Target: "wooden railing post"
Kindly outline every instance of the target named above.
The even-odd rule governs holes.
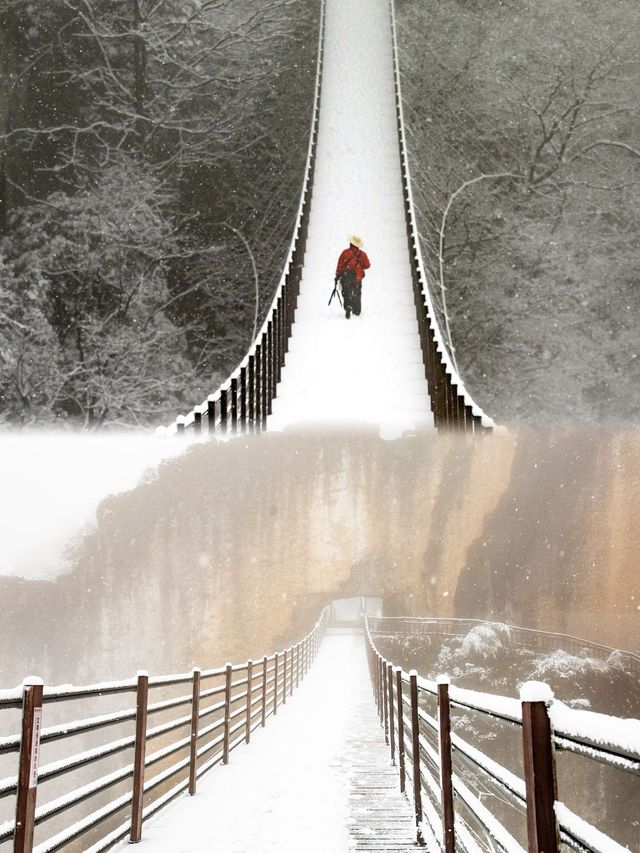
[[[231,379],[230,391],[231,399],[231,431],[236,434],[238,425],[238,381],[237,376]]]
[[[246,366],[241,368],[240,379],[240,426],[243,433],[247,431],[247,369]]]
[[[394,711],[393,675],[393,668],[391,663],[387,663],[386,670],[386,677],[388,693],[389,725],[389,735],[391,758],[393,764],[395,765],[395,734]]]
[[[400,791],[404,793],[406,783],[405,760],[404,737],[404,709],[402,685],[402,668],[396,668],[396,699],[398,723],[398,749],[399,763],[400,785]]]
[[[14,836],[14,853],[31,853],[33,847],[40,747],[40,737],[42,725],[42,713],[43,681],[37,677],[24,680],[23,690],[22,721],[18,779],[16,795],[16,814]]]
[[[245,742],[250,744],[251,728],[252,700],[253,674],[253,661],[250,659],[247,663],[247,702],[245,724]]]
[[[295,646],[296,652],[296,677],[295,684],[296,690],[299,686],[300,670],[300,657],[301,645],[299,641]]]
[[[277,713],[278,687],[278,660],[279,656],[276,652],[274,659],[274,690],[273,707],[273,711],[274,717]]]
[[[229,764],[229,739],[230,717],[231,695],[232,671],[232,665],[228,663],[226,666],[225,677],[225,692],[224,717],[223,740],[223,764]]]
[[[266,723],[266,713],[267,691],[268,660],[267,656],[264,656],[263,661],[262,691],[261,718],[261,727],[264,727]]]
[[[295,660],[296,646],[291,648],[291,659],[289,687],[289,695],[291,696],[293,694],[295,671]]]
[[[378,695],[380,722],[382,727],[384,725],[384,708],[383,689],[382,658],[378,653],[376,663],[378,679]]]
[[[540,699],[532,700],[531,685],[525,684],[521,690],[523,735],[524,772],[526,789],[528,844],[529,853],[557,853],[559,846],[559,837],[554,808],[556,797],[556,782],[555,761],[551,727],[547,706],[553,695],[549,689],[544,693],[539,688]]]
[[[191,725],[190,759],[189,770],[189,794],[193,796],[196,792],[197,776],[197,755],[199,724],[201,671],[199,668],[194,668],[192,678],[192,702]]]
[[[420,750],[419,727],[418,700],[417,674],[415,670],[410,670],[410,692],[411,714],[412,734],[413,790],[416,826],[416,840],[419,846],[425,846],[422,830],[423,813],[421,791]]]
[[[195,434],[201,434],[202,430],[202,410],[197,406],[194,410],[194,424],[193,428]]]
[[[208,427],[209,434],[213,434],[215,431],[216,405],[215,399],[212,395],[207,398]]]
[[[219,402],[220,410],[220,431],[225,434],[227,433],[228,417],[228,389],[223,389],[220,393],[220,398]]]
[[[140,671],[137,678],[136,725],[134,759],[133,792],[131,820],[130,843],[138,843],[142,836],[146,744],[148,695],[148,672]]]
[[[444,676],[439,676],[437,680],[438,720],[440,775],[443,844],[444,853],[455,853],[454,805],[453,796],[450,720],[449,679]]]

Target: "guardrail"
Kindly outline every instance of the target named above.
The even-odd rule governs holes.
[[[167,428],[159,428],[165,434],[182,433],[186,431],[216,433],[260,431],[266,427],[267,416],[271,413],[287,351],[298,299],[308,232],[311,201],[316,158],[323,61],[326,0],[321,0],[318,50],[313,111],[308,150],[300,201],[293,235],[284,272],[279,283],[270,309],[261,329],[244,359],[227,380],[200,405],[195,406],[186,416],[180,416]]]
[[[191,673],[150,678],[144,671],[135,679],[83,687],[44,687],[39,679],[28,678],[21,689],[0,692],[0,711],[21,710],[21,733],[0,738],[0,754],[19,753],[19,775],[0,780],[0,798],[15,797],[15,819],[0,825],[0,845],[13,839],[13,853],[32,853],[35,830],[51,819],[65,815],[61,829],[37,844],[36,853],[52,853],[90,834],[82,848],[97,853],[108,849],[127,835],[133,844],[141,840],[144,822],[184,791],[195,794],[198,779],[217,764],[228,764],[230,753],[241,743],[249,743],[253,730],[266,724],[302,680],[316,656],[326,626],[326,607],[312,631],[295,645],[259,660],[207,670],[194,669]],[[135,706],[44,727],[48,708],[55,703],[70,703],[75,707],[80,700],[136,695]],[[117,727],[123,729],[117,738],[77,751],[65,749],[62,757],[41,765],[40,756],[46,745]],[[79,780],[72,774],[115,757],[116,767],[87,782],[86,774]],[[56,779],[56,794],[65,787],[64,777],[71,790],[37,806],[38,791]],[[186,693],[150,702],[150,693],[180,687]],[[96,805],[95,798],[117,786],[126,790],[103,804]],[[71,820],[67,814],[93,799],[94,807]],[[177,709],[184,709],[180,716],[167,715]],[[130,814],[124,822],[119,822],[125,809]],[[151,743],[158,744],[153,753],[147,750]],[[122,758],[128,752],[132,761]],[[104,826],[117,821],[116,827]]]
[[[523,848],[509,831],[453,769],[453,757],[460,757],[512,804],[526,812],[529,852],[555,853],[562,842],[575,850],[602,853],[627,849],[574,813],[556,798],[555,751],[566,750],[640,777],[640,720],[624,720],[590,712],[573,710],[554,700],[547,686],[532,682],[522,687],[520,700],[452,687],[445,676],[435,682],[420,678],[414,670],[408,673],[381,656],[371,636],[370,620],[365,620],[368,661],[376,704],[393,760],[398,762],[402,792],[410,781],[413,796],[418,844],[426,844],[425,835],[447,853],[453,853],[456,846],[473,851],[479,848],[461,811],[478,823],[502,851],[523,853]],[[451,706],[480,713],[491,726],[498,722],[522,728],[524,780],[457,735],[451,732]],[[435,703],[436,717],[428,711]]]
[[[435,426],[441,428],[477,431],[493,430],[495,424],[472,399],[456,369],[449,354],[439,327],[430,294],[420,245],[412,191],[405,127],[400,77],[395,8],[395,0],[390,0],[392,24],[394,72],[397,118],[400,148],[406,223],[414,293],[422,352]]]
[[[405,617],[369,617],[369,624],[373,633],[390,633],[400,636],[432,636],[442,638],[463,636],[476,627],[486,626],[506,629],[509,644],[551,653],[561,648],[574,656],[582,656],[586,653],[590,657],[603,662],[617,661],[628,671],[640,676],[640,655],[582,639],[571,635],[528,628],[502,623],[467,618]]]

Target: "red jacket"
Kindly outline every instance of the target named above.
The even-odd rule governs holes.
[[[339,258],[336,271],[336,276],[340,277],[346,270],[350,269],[355,270],[356,281],[361,283],[365,275],[365,270],[370,267],[370,262],[366,253],[352,245],[342,252]]]

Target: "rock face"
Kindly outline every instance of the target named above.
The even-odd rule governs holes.
[[[34,670],[49,683],[128,676],[141,666],[156,674],[256,656],[291,640],[312,623],[321,604],[357,594],[383,598],[386,613],[506,619],[516,624],[574,633],[595,641],[637,650],[639,590],[635,563],[640,543],[633,515],[640,498],[640,432],[558,430],[482,437],[426,435],[386,442],[367,434],[271,434],[195,446],[161,467],[158,476],[129,492],[102,502],[96,529],[73,546],[74,569],[54,584],[0,579],[0,595],[12,604],[0,630],[1,666],[6,686]]]

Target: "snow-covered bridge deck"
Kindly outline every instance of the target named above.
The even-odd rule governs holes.
[[[324,640],[317,659],[300,689],[291,696],[265,731],[257,730],[249,747],[241,746],[233,753],[229,764],[202,778],[196,796],[183,798],[146,825],[140,849],[160,853],[219,850],[231,853],[246,851],[305,851],[321,853],[346,853],[350,851],[404,851],[414,848],[415,825],[409,801],[399,792],[397,771],[391,764],[372,697],[362,634],[329,634]],[[116,850],[130,850],[128,843],[123,843]]]
[[[392,27],[388,0],[327,0],[318,142],[306,254],[293,334],[268,427],[277,429],[299,422],[367,423],[379,425],[389,434],[433,423],[425,377],[412,284],[405,215],[394,85]],[[372,264],[363,284],[363,314],[347,321],[336,300],[328,307],[338,254],[347,244],[348,234],[360,234]]]

